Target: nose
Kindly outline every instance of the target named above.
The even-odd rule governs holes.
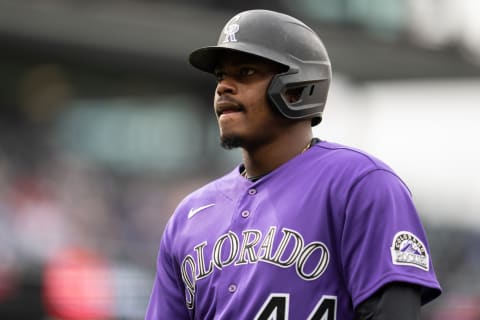
[[[227,93],[230,94],[235,94],[236,92],[236,86],[233,80],[229,77],[226,76],[217,82],[216,93],[220,96]]]

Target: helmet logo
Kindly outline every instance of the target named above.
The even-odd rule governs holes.
[[[239,30],[240,25],[236,23],[239,19],[239,15],[238,15],[233,18],[230,21],[225,27],[224,30],[225,38],[223,42],[224,43],[233,42],[237,42],[236,36],[235,35]]]

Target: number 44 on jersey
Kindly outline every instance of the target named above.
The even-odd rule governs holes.
[[[289,294],[273,293],[268,298],[254,319],[257,320],[289,320]],[[310,314],[307,320],[336,320],[336,311],[337,301],[335,296],[323,296],[321,300],[317,304]]]

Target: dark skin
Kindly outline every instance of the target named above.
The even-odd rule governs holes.
[[[236,141],[227,147],[238,147],[242,148],[243,161],[248,177],[264,175],[272,171],[281,165],[302,152],[313,136],[310,119],[292,121],[282,116],[270,106],[267,98],[266,91],[273,76],[281,71],[283,67],[277,64],[264,59],[241,53],[233,53],[221,58],[215,72],[218,81],[215,93],[215,108],[222,142]]]

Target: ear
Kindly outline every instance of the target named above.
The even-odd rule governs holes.
[[[286,90],[286,92],[284,94],[285,99],[290,103],[294,103],[300,100],[304,87],[296,87],[298,88],[293,88]]]

